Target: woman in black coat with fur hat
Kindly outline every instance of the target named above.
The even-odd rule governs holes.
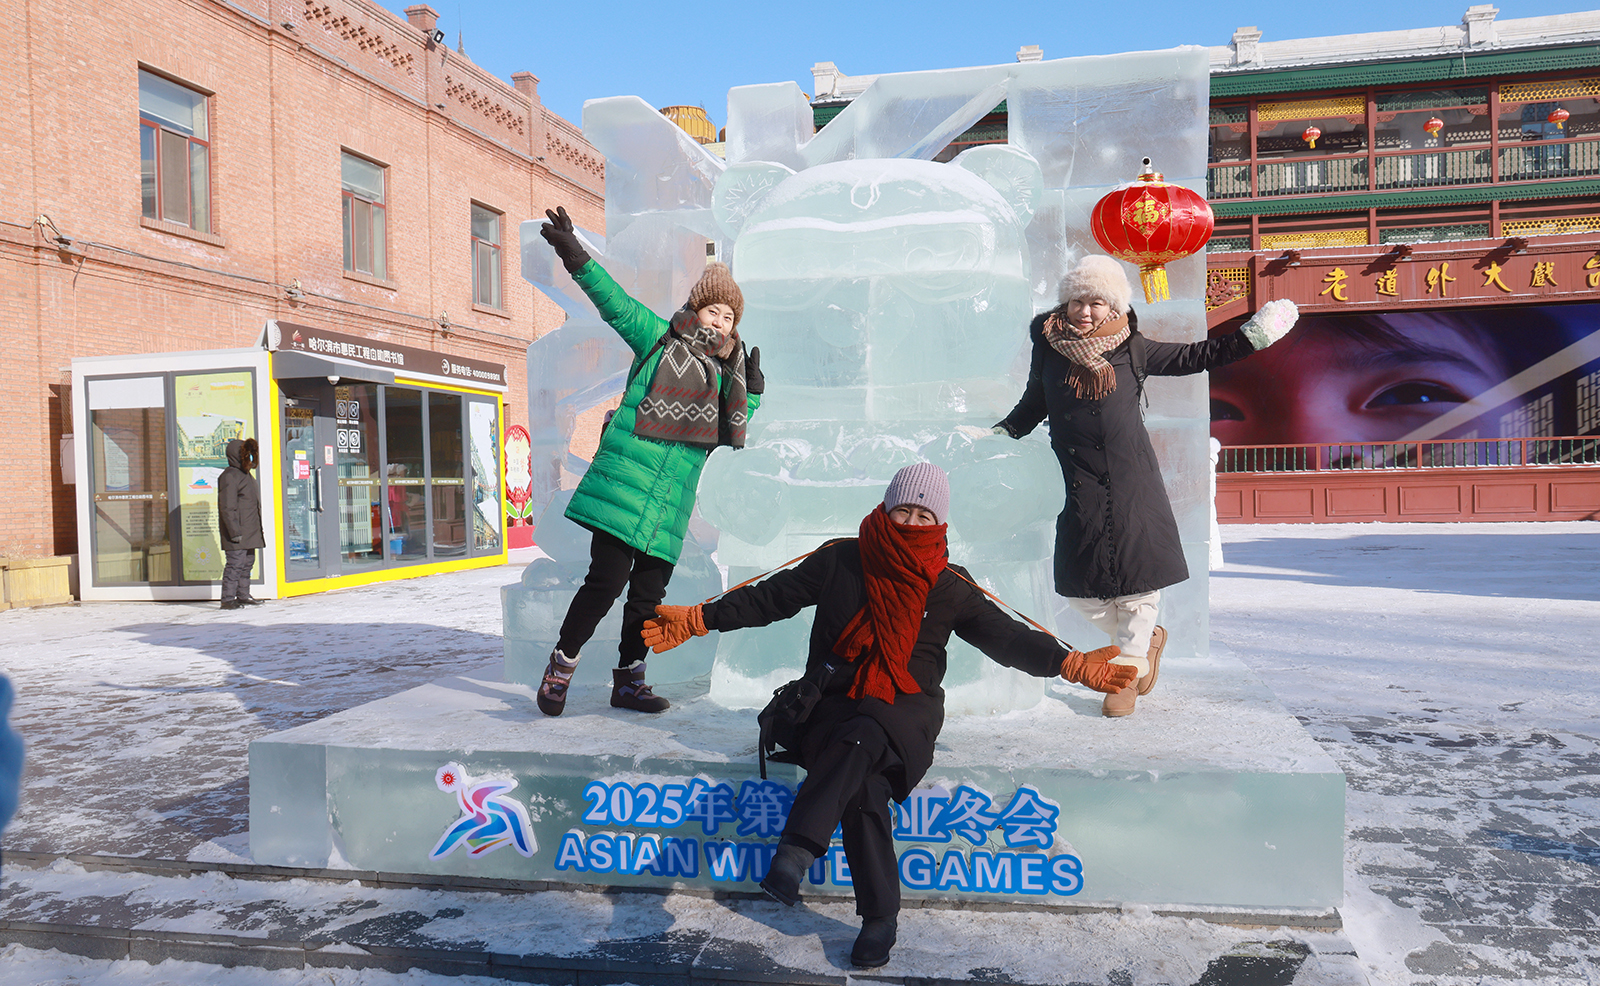
[[[1018,439],[1048,418],[1052,448],[1061,464],[1068,500],[1058,519],[1054,571],[1056,591],[1122,649],[1116,662],[1135,666],[1139,679],[1103,701],[1103,715],[1115,718],[1133,713],[1136,696],[1149,693],[1156,681],[1166,630],[1156,625],[1159,590],[1189,578],[1178,529],[1143,415],[1141,400],[1145,375],[1177,376],[1202,372],[1240,360],[1272,344],[1293,326],[1298,310],[1289,300],[1270,301],[1240,330],[1218,338],[1186,344],[1151,341],[1140,334],[1131,304],[1132,288],[1121,265],[1107,256],[1086,256],[1064,277],[1060,290],[1061,305],[1034,318],[1029,328],[1033,359],[1025,392],[1011,413],[992,429]]]

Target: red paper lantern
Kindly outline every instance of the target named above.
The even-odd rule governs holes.
[[[1322,131],[1314,125],[1307,127],[1302,136],[1307,141],[1310,148],[1314,149],[1316,140],[1322,136]]]
[[[1145,167],[1138,180],[1115,190],[1100,199],[1091,213],[1091,231],[1098,244],[1111,256],[1138,265],[1147,303],[1170,298],[1164,264],[1202,251],[1211,236],[1215,221],[1212,209],[1202,196],[1183,186],[1166,183],[1145,158]]]
[[[1548,121],[1556,125],[1558,129],[1563,129],[1564,122],[1570,117],[1570,113],[1559,106],[1550,112],[1547,118]]]
[[[1437,117],[1431,117],[1424,125],[1424,129],[1431,137],[1436,137],[1442,129],[1444,125],[1444,121]]]

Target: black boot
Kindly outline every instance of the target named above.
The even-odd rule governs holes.
[[[801,882],[816,858],[804,848],[790,844],[780,844],[770,865],[767,875],[759,884],[762,890],[775,900],[787,906],[793,906],[799,899]]]
[[[538,708],[548,716],[559,716],[563,712],[570,680],[579,659],[575,656],[569,659],[559,648],[552,652],[536,697]]]
[[[855,942],[851,955],[852,963],[859,968],[875,968],[886,964],[897,938],[897,917],[870,917],[864,919],[862,929]]]
[[[225,600],[221,600],[220,609],[225,610],[231,610],[240,608],[241,605],[237,599],[226,599]]]
[[[627,668],[614,669],[614,685],[610,703],[614,707],[649,713],[659,713],[670,707],[670,702],[666,699],[655,695],[645,680],[645,662],[640,659]]]

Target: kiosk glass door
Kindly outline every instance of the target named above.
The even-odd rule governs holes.
[[[336,439],[332,387],[320,381],[286,380],[280,382],[284,394],[281,474],[283,478],[283,524],[282,539],[286,578],[291,581],[332,576],[339,573],[339,531],[336,523],[323,521],[325,517],[336,517],[338,492],[335,455]]]
[[[384,559],[383,473],[377,435],[377,384],[355,383],[335,386],[335,414],[339,512],[340,571],[344,574],[380,567]]]

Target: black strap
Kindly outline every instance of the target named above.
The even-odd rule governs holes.
[[[999,605],[1008,609],[1031,626],[1056,640],[1070,651],[1073,649],[1047,628],[1021,612],[1000,597],[963,575],[953,568],[947,568],[949,572],[972,586]]]
[[[671,334],[670,328],[660,336],[649,350],[638,359],[630,369],[625,387],[625,391],[632,383],[644,365],[654,353],[663,348]]]
[[[661,335],[650,349],[632,364],[624,388],[624,396],[643,366],[651,356],[665,345],[670,333],[670,329]],[[606,412],[602,424],[602,429],[609,425],[616,413],[616,408]]]
[[[1142,400],[1141,408],[1148,408],[1148,397],[1143,389],[1144,383],[1148,374],[1147,363],[1146,339],[1135,329],[1130,335],[1128,342],[1130,362],[1132,370],[1136,383],[1136,396]]]

